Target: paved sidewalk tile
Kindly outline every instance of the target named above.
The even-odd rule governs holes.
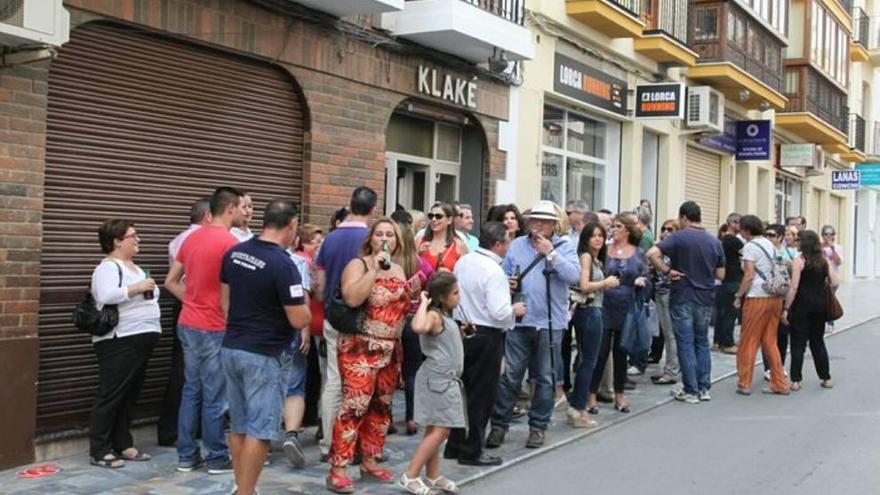
[[[161,448],[154,443],[139,445],[154,456],[152,461],[127,464],[124,468],[115,470],[97,468],[89,465],[86,453],[52,461],[64,468],[60,473],[40,479],[19,479],[15,474],[28,466],[0,472],[0,492],[11,495],[111,494],[166,495],[219,494],[232,493],[233,475],[210,476],[203,470],[187,473],[176,473],[176,451],[172,448]],[[523,448],[528,432],[527,417],[514,420],[503,447],[488,451],[505,459],[504,466],[489,468],[463,467],[452,461],[442,460],[442,470],[447,476],[460,484],[475,480],[555,448],[585,437],[669,402],[671,386],[658,386],[651,383],[648,376],[660,373],[660,365],[650,365],[644,375],[632,377],[638,384],[635,390],[625,392],[632,410],[630,414],[617,413],[610,404],[599,404],[600,413],[594,417],[601,425],[593,430],[574,429],[566,425],[563,413],[555,413],[545,448],[533,450]],[[290,468],[283,453],[277,445],[270,456],[271,463],[264,470],[258,487],[261,495],[276,495],[330,493],[323,487],[328,465],[319,463],[319,453],[314,436],[314,428],[310,428],[301,437],[306,451],[307,463],[306,468],[295,470]],[[835,326],[835,333],[880,316],[875,295],[880,289],[880,281],[857,281],[843,285],[838,293],[846,314]],[[389,436],[386,448],[387,468],[396,474],[403,473],[420,437],[399,434]],[[735,356],[712,352],[712,376],[714,381],[735,373]],[[349,467],[349,474],[354,478],[358,494],[403,493],[394,486],[358,481],[357,467]],[[403,393],[398,393],[394,402],[394,412],[398,429],[404,431]],[[733,393],[732,385],[725,384],[713,390],[713,394]],[[755,387],[761,387],[760,369],[756,369]],[[669,407],[700,407],[676,403]]]

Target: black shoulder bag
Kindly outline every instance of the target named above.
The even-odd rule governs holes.
[[[72,320],[75,327],[84,332],[97,337],[105,335],[113,330],[118,324],[119,316],[118,305],[112,304],[106,304],[99,311],[90,289],[86,296],[75,308],[72,315]],[[119,282],[118,287],[121,288],[122,284],[123,275],[121,266],[117,263],[113,262],[117,266],[119,277]]]
[[[365,316],[365,311],[366,301],[357,307],[351,307],[347,305],[342,295],[341,284],[341,280],[333,296],[329,301],[325,309],[325,318],[336,331],[345,334],[357,334],[362,332]],[[363,258],[359,258],[362,262],[366,273],[369,269],[366,262]]]

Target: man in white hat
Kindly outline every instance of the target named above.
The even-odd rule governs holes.
[[[505,347],[506,370],[501,377],[491,419],[492,428],[486,443],[486,448],[495,448],[502,444],[512,418],[512,413],[526,369],[531,370],[536,386],[529,416],[530,432],[526,448],[537,448],[543,445],[545,434],[554,408],[554,364],[561,362],[560,347],[563,331],[568,325],[570,315],[568,305],[568,287],[578,282],[580,272],[574,245],[564,237],[556,236],[555,231],[558,220],[555,205],[549,201],[539,201],[532,207],[527,225],[530,234],[513,240],[501,267],[510,278],[517,299],[525,303],[528,310],[523,319],[507,332]],[[550,311],[548,315],[548,290]]]

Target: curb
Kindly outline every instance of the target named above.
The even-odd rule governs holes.
[[[667,404],[674,402],[674,398],[670,396],[636,412],[627,415],[622,419],[593,428],[542,448],[533,450],[504,463],[460,480],[456,483],[460,486],[471,484],[478,481],[534,458],[553,451],[600,432],[625,423]],[[825,335],[825,340],[858,327],[880,319],[880,315],[875,315],[836,330]],[[720,382],[736,375],[736,371],[732,371],[711,380],[712,384]],[[757,359],[755,366],[760,365],[760,359]]]

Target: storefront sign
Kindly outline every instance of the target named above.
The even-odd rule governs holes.
[[[860,174],[860,182],[861,186],[880,186],[880,163],[866,163],[862,164],[857,164],[856,169]]]
[[[636,102],[635,117],[644,119],[661,118],[675,118],[680,119],[684,117],[684,103],[685,85],[681,82],[671,84],[649,84],[636,86]]]
[[[771,122],[768,120],[754,120],[750,121],[741,121],[737,122],[736,133],[736,160],[769,160],[771,149]]]
[[[784,144],[780,145],[780,167],[810,167],[814,166],[814,162],[816,151],[816,145],[811,143],[804,143],[800,144]]]
[[[832,171],[832,190],[855,190],[859,188],[860,184],[860,172],[857,170],[846,170],[842,171]]]
[[[472,108],[477,108],[476,96],[477,90],[476,82],[464,79],[447,74],[440,74],[437,69],[433,69],[429,67],[419,66],[418,71],[418,92],[431,96],[442,99],[455,104]]]
[[[627,85],[625,81],[613,77],[563,55],[556,53],[555,61],[554,91],[590,104],[603,109],[622,115],[626,115],[626,107],[625,100],[627,93]]]
[[[698,138],[698,143],[718,151],[729,154],[735,154],[737,149],[736,142],[736,122],[725,117],[724,122],[724,132],[721,134],[705,136]]]

